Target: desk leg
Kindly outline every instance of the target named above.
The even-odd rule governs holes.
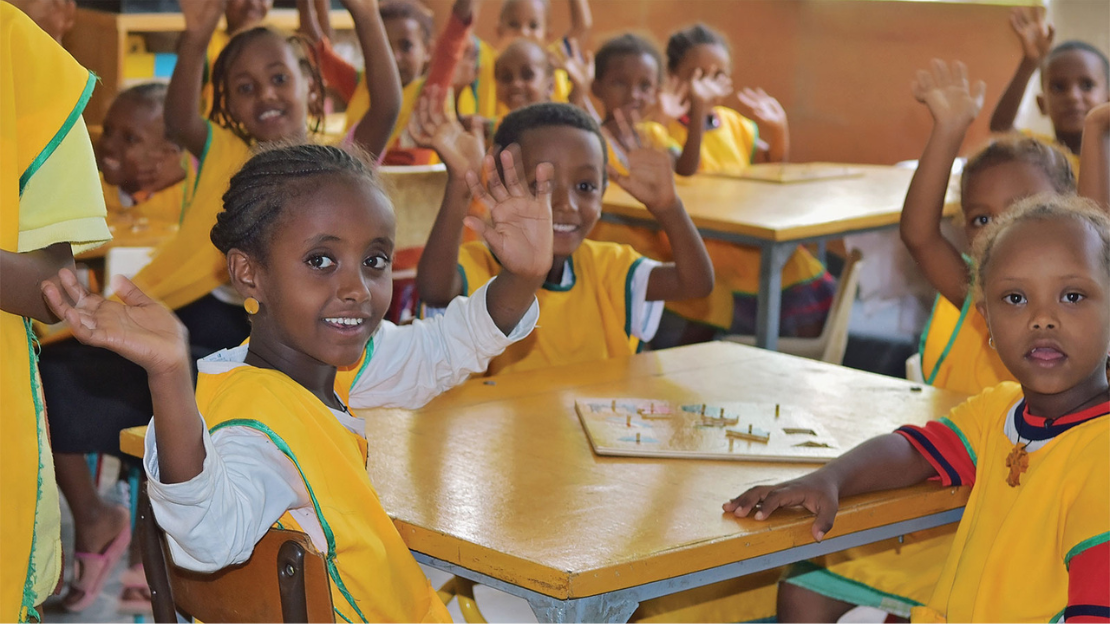
[[[539,622],[563,623],[568,622],[627,622],[638,606],[638,601],[604,594],[585,598],[561,600],[539,594],[534,594],[527,598]]]
[[[772,350],[777,350],[780,327],[782,278],[782,270],[797,244],[796,242],[781,243],[767,242],[762,245],[761,254],[760,277],[756,326],[756,346]]]

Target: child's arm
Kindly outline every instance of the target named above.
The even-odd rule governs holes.
[[[1033,74],[1040,66],[1051,49],[1054,36],[1054,28],[1044,22],[1045,8],[1012,8],[1010,19],[1011,26],[1021,42],[1023,53],[1022,59],[1012,79],[995,108],[990,121],[990,131],[995,132],[1004,132],[1012,130],[1014,121],[1029,81]]]
[[[225,9],[226,0],[197,0],[192,2],[180,3],[186,25],[178,46],[178,56],[166,94],[164,110],[164,120],[167,137],[184,147],[197,158],[202,157],[208,138],[208,125],[200,113],[205,59],[209,42]]]
[[[583,54],[577,39],[571,38],[566,40],[570,50],[561,54],[549,53],[552,65],[566,72],[572,84],[572,89],[568,97],[569,102],[587,111],[596,121],[600,121],[600,117],[588,96],[594,79],[594,60],[593,53],[589,51]]]
[[[754,120],[759,127],[762,136],[769,146],[767,150],[759,150],[756,155],[756,162],[785,162],[789,154],[789,133],[786,113],[778,101],[764,92],[761,88],[754,89],[745,88],[736,95],[742,106],[744,115]]]
[[[442,91],[435,86],[425,89],[410,119],[409,132],[415,142],[422,147],[435,150],[448,169],[448,180],[441,206],[418,264],[416,282],[421,299],[430,306],[439,308],[446,307],[451,300],[462,293],[463,285],[457,267],[464,225],[471,198],[466,179],[467,171],[480,171],[484,150],[484,143],[480,127],[474,126],[470,132],[465,131],[457,119],[444,115],[441,103]]]
[[[70,243],[56,243],[41,249],[24,253],[19,253],[0,250],[0,274],[3,278],[0,282],[0,310],[19,316],[27,317],[47,323],[57,322],[61,318],[54,314],[44,297],[40,285],[45,281],[51,281],[58,284],[58,274],[63,269],[74,270],[74,261]]]
[[[1078,182],[1078,194],[1096,202],[1105,210],[1110,210],[1110,103],[1103,103],[1090,111],[1087,116],[1084,129],[1080,158],[1080,174]]]
[[[344,102],[349,102],[358,86],[358,71],[337,54],[331,46],[332,30],[330,24],[327,0],[297,0],[299,23],[298,33],[310,42],[315,53],[321,76],[326,86],[338,93]]]
[[[629,176],[622,175],[610,165],[609,174],[612,180],[645,205],[667,235],[673,252],[674,262],[658,266],[650,272],[645,299],[649,301],[669,301],[700,298],[709,295],[714,285],[714,270],[700,235],[690,219],[676,191],[671,156],[664,151],[640,146],[642,141],[618,111],[616,119],[624,137],[621,142],[626,145],[638,146],[627,153]]]
[[[574,39],[583,40],[588,36],[593,24],[592,15],[588,0],[569,0],[571,20],[571,29],[566,33],[565,37],[569,39]]]
[[[698,68],[685,87],[689,102],[688,114],[687,136],[683,149],[675,164],[675,173],[684,176],[694,175],[699,170],[702,140],[705,132],[705,122],[710,110],[710,102],[730,92],[732,88],[731,78],[724,76],[709,77],[704,75]]]
[[[913,88],[915,97],[927,106],[934,120],[933,129],[907,193],[900,224],[900,236],[916,262],[934,288],[954,305],[961,306],[966,296],[969,282],[967,266],[958,250],[940,234],[944,203],[953,164],[967,129],[981,110],[986,85],[980,80],[972,90],[968,83],[966,67],[957,61],[951,69],[943,61],[933,60],[931,73],[921,69]]]
[[[440,108],[446,107],[446,98],[452,83],[457,66],[464,52],[473,22],[474,0],[456,0],[447,24],[436,40],[422,91],[422,93],[432,87],[438,88],[440,95],[436,105]]]
[[[84,289],[70,270],[63,270],[57,275],[65,294],[54,281],[43,281],[40,291],[57,316],[68,322],[76,338],[84,344],[108,349],[140,365],[146,370],[153,404],[161,480],[165,483],[178,483],[190,480],[201,472],[206,454],[203,443],[203,423],[194,398],[187,330],[168,308],[146,296],[126,278],[117,276],[113,286],[122,303],[105,299]]]
[[[811,529],[815,539],[820,541],[832,527],[841,498],[871,492],[910,486],[936,475],[936,470],[902,435],[892,433],[873,438],[808,475],[773,486],[760,486],[752,488],[723,505],[724,510],[738,517],[746,517],[755,509],[755,520],[764,520],[780,507],[802,506],[817,515]]]
[[[385,150],[400,112],[402,101],[402,93],[400,79],[380,14],[377,0],[342,0],[352,16],[366,63],[364,81],[370,93],[371,108],[355,127],[353,137],[355,142],[375,156],[381,155]]]

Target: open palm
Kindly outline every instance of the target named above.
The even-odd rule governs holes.
[[[452,174],[462,177],[467,170],[478,171],[480,167],[485,148],[480,126],[465,130],[459,120],[452,115],[444,113],[443,91],[437,86],[429,86],[422,95],[410,119],[408,130],[410,135],[418,146],[435,150]]]
[[[1044,21],[1045,11],[1044,7],[1018,7],[1011,11],[1010,22],[1015,33],[1020,40],[1025,58],[1039,65],[1051,50],[1055,29]]]
[[[741,112],[746,116],[756,121],[759,126],[782,127],[786,125],[787,117],[785,111],[779,102],[773,97],[769,95],[761,88],[745,88],[736,95],[742,109]]]
[[[956,60],[951,66],[938,59],[933,59],[931,66],[931,71],[919,70],[913,86],[913,91],[916,98],[927,106],[937,125],[954,124],[970,124],[979,113],[983,106],[985,94],[985,83],[978,80],[973,89],[969,84],[966,65]]]

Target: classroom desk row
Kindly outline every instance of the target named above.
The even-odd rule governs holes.
[[[643,398],[681,403],[747,401],[777,403],[810,411],[847,448],[906,423],[920,424],[943,415],[965,397],[895,379],[729,343],[715,342],[615,359],[588,366],[573,366],[468,381],[419,410],[381,409],[361,411],[370,433],[368,470],[385,509],[419,562],[527,599],[540,621],[626,621],[641,601],[959,520],[968,491],[930,483],[843,500],[835,527],[821,544],[814,543],[810,530],[812,515],[802,510],[782,510],[765,523],[722,514],[721,503],[753,486],[794,478],[815,468],[813,464],[603,457],[594,453],[575,412],[575,399],[586,397]],[[141,456],[143,427],[121,432],[123,452]]]

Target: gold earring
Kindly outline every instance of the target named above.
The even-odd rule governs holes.
[[[260,308],[259,303],[256,298],[251,297],[245,298],[244,305],[246,312],[250,315],[257,314]]]
[[[995,349],[995,343],[993,339],[993,336],[989,336],[988,341],[989,346],[991,349]]]

